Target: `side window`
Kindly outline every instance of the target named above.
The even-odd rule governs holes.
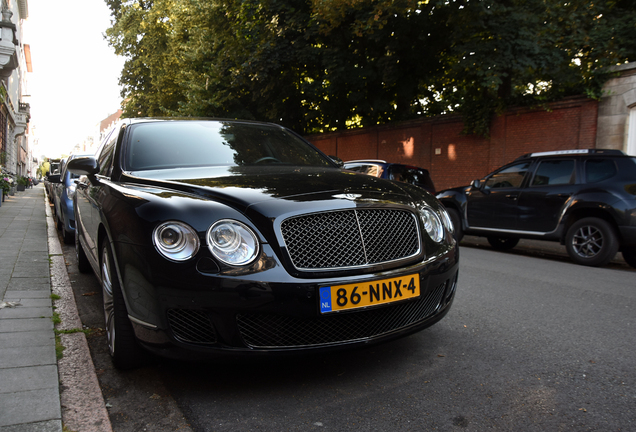
[[[585,161],[586,183],[594,183],[606,180],[616,175],[617,171],[616,165],[613,160],[607,159],[590,159]]]
[[[113,157],[118,134],[114,133],[108,137],[108,141],[104,144],[98,156],[98,161],[100,168],[100,173],[98,174],[108,177],[110,177],[112,170]]]
[[[372,176],[377,177],[381,176],[381,167],[377,165],[371,164],[360,164],[362,165],[357,165],[346,169],[353,171]]]
[[[570,184],[574,182],[574,160],[546,160],[540,162],[531,185],[534,186],[555,185]]]
[[[495,173],[488,178],[485,183],[485,188],[497,189],[500,188],[520,187],[527,172],[531,162],[522,162],[524,163],[515,164]]]
[[[398,165],[394,165],[390,167],[388,178],[392,180],[405,182],[411,183],[414,182],[410,179],[408,169],[404,167]]]

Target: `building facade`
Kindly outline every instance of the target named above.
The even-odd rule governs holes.
[[[613,67],[614,76],[605,84],[603,94],[599,104],[597,148],[619,149],[631,155],[636,155],[636,61]]]
[[[37,169],[38,162],[37,157],[33,155],[29,147],[28,128],[30,117],[30,109],[29,104],[23,101],[23,96],[27,94],[27,71],[31,71],[30,50],[28,45],[23,43],[22,36],[22,23],[28,16],[28,0],[3,0],[1,6],[0,37],[0,163],[12,176],[35,176],[34,165]]]

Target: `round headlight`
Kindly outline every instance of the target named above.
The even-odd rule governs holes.
[[[455,232],[454,231],[454,226],[449,214],[445,208],[444,207],[440,207],[439,211],[442,217],[442,222],[451,233]]]
[[[153,240],[156,248],[163,256],[171,260],[178,261],[184,261],[192,257],[198,252],[200,244],[197,234],[190,226],[180,222],[173,221],[164,223],[156,227],[153,233]]]
[[[421,211],[422,220],[424,224],[425,229],[433,241],[437,242],[441,242],[444,236],[444,230],[442,222],[437,214],[431,210],[427,208],[423,208]]]
[[[250,263],[256,258],[258,251],[258,241],[256,236],[249,227],[242,223],[234,220],[221,220],[212,225],[208,230],[207,235],[208,247],[213,255],[222,262],[232,265],[245,265]]]

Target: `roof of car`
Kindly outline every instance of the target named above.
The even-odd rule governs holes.
[[[364,159],[360,160],[355,160],[347,161],[343,162],[346,164],[351,163],[387,163],[387,162],[383,160],[369,159]]]
[[[521,156],[517,158],[517,160],[521,159],[537,157],[555,156],[566,155],[589,155],[593,154],[600,155],[606,155],[623,156],[626,154],[620,150],[610,149],[572,149],[570,150],[562,150],[542,152],[528,153]]]

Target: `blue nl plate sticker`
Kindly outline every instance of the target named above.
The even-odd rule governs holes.
[[[332,311],[331,294],[331,287],[321,287],[320,290],[320,309],[321,313],[330,312]]]

